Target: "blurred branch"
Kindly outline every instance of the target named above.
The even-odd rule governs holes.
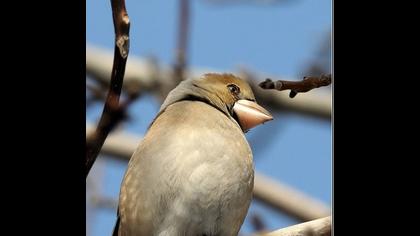
[[[330,73],[331,69],[331,59],[332,61],[331,53],[332,49],[330,48],[332,47],[331,40],[331,31],[327,31],[325,35],[321,42],[319,44],[318,50],[316,53],[315,57],[309,61],[302,75],[307,75],[318,76],[324,74]]]
[[[96,101],[100,101],[105,99],[105,96],[104,91],[96,86],[87,83],[86,85],[86,89],[90,91],[91,96],[86,100],[86,104],[87,106],[91,104],[92,102]]]
[[[274,89],[279,91],[286,90],[291,90],[289,96],[290,98],[294,98],[298,93],[302,93],[307,92],[315,88],[318,88],[323,86],[327,86],[331,84],[331,74],[327,75],[322,75],[319,77],[306,77],[306,75],[302,81],[294,81],[278,80],[274,82],[268,78],[264,81],[259,84],[260,87],[264,89]]]
[[[90,170],[97,157],[102,146],[108,134],[122,118],[123,111],[124,107],[119,107],[119,101],[125,70],[126,63],[129,51],[129,28],[130,24],[124,0],[111,0],[113,19],[115,34],[115,39],[114,58],[109,89],[101,117],[95,132],[86,138],[86,152],[85,175],[87,177]]]
[[[176,53],[176,60],[174,64],[174,78],[178,83],[185,79],[185,70],[187,66],[187,52],[188,40],[189,30],[190,8],[190,4],[189,0],[179,0],[179,10],[178,31],[178,35]]]
[[[311,220],[329,215],[330,211],[329,207],[322,203],[304,194],[299,191],[277,181],[272,180],[258,173],[255,173],[254,188],[254,197],[259,200],[273,207],[278,210],[282,211],[291,216],[303,221]],[[110,134],[101,150],[103,154],[108,154],[113,157],[128,161],[131,157],[142,137],[138,137],[122,132],[117,132]],[[86,134],[92,133],[91,125],[87,124]]]
[[[261,233],[266,231],[266,225],[264,221],[260,215],[256,213],[253,213],[250,218],[251,223],[255,232],[259,232]]]
[[[112,198],[100,196],[98,195],[93,195],[91,198],[91,204],[96,208],[102,208],[113,209],[117,209],[118,203],[118,201]]]
[[[117,131],[110,134],[105,141],[101,151],[102,154],[106,154],[112,156],[128,161],[139,143],[141,141],[142,137],[120,132],[121,131]],[[86,124],[86,135],[90,135],[94,131],[94,127],[90,124]]]
[[[331,115],[331,93],[321,93],[316,90],[310,93],[302,94],[292,100],[285,94],[270,90],[264,90],[258,86],[257,81],[264,77],[276,78],[276,76],[257,75],[252,79],[248,79],[250,84],[259,103],[265,107],[268,107],[270,111],[275,110],[282,111],[287,110],[326,119],[330,119]],[[172,78],[172,73],[167,67],[157,68],[146,61],[134,56],[130,56],[130,60],[127,64],[126,75],[124,79],[123,89],[126,90],[133,86],[140,87],[143,92],[151,92],[159,95],[164,98],[166,95],[163,91],[165,87],[173,89],[177,84]],[[86,72],[94,78],[104,83],[110,83],[107,76],[111,73],[110,68],[112,57],[110,53],[106,50],[87,45],[86,48]],[[221,72],[217,70],[209,68],[196,68],[185,73],[187,78],[198,77],[209,72]],[[248,76],[243,76],[245,80]]]
[[[324,217],[330,214],[330,209],[323,203],[314,199],[295,189],[283,183],[271,179],[261,174],[256,174],[254,180],[254,198],[277,209],[280,209],[287,214],[299,220],[303,221],[312,220],[317,218]]]
[[[295,225],[278,230],[265,234],[256,234],[259,236],[330,236],[331,234],[332,223],[331,220],[331,216],[327,216],[329,217],[326,217],[307,222]]]

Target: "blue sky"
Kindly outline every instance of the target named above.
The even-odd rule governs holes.
[[[318,51],[319,44],[331,29],[331,0],[310,1],[306,0],[290,1],[286,4],[270,5],[237,5],[219,6],[203,1],[193,1],[191,9],[192,19],[189,49],[189,62],[192,67],[199,66],[214,68],[226,71],[235,71],[238,65],[244,65],[253,70],[298,79],[308,62],[312,61]],[[247,136],[253,150],[256,170],[291,185],[312,196],[330,205],[331,199],[331,125],[329,121],[282,112],[274,113],[275,121],[267,123],[252,130]],[[138,1],[127,0],[126,4],[131,23],[130,38],[130,55],[156,57],[160,63],[167,65],[173,63],[177,22],[177,1],[171,0]],[[113,50],[114,37],[110,5],[109,1],[90,0],[86,2],[86,35],[88,43]],[[145,95],[129,109],[133,119],[125,125],[126,130],[141,135],[155,115],[160,104],[150,96]],[[110,159],[104,159],[93,170],[101,167],[104,173],[101,194],[117,198],[120,183],[126,167],[126,163]],[[91,235],[110,235],[115,219],[115,212],[107,209],[96,210],[92,222],[88,222]],[[249,211],[261,214],[269,229],[277,229],[297,222],[257,203],[253,203]],[[97,104],[87,111],[87,120],[95,123],[103,104]],[[253,232],[247,220],[241,232]],[[267,145],[260,145],[267,142],[267,135],[270,141]]]

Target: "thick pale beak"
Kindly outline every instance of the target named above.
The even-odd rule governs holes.
[[[268,121],[273,120],[273,118],[271,114],[266,110],[262,107],[257,104],[257,103],[247,100],[239,100],[234,104],[233,108],[233,112],[234,111],[239,121],[241,128],[245,131],[247,131],[252,128],[258,125]]]

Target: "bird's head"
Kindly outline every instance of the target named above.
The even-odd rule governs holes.
[[[201,78],[186,80],[182,82],[173,90],[169,94],[161,108],[161,112],[169,105],[182,100],[191,100],[202,101],[216,108],[232,119],[236,121],[244,132],[260,124],[273,119],[270,113],[261,106],[257,104],[252,90],[247,82],[231,74],[221,74],[209,73],[201,77]]]

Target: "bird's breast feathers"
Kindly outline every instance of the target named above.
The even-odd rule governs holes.
[[[168,230],[175,221],[179,227],[188,228],[194,231],[196,227],[207,232],[223,232],[222,225],[227,225],[230,229],[224,230],[238,230],[244,219],[252,197],[253,179],[254,174],[251,150],[240,127],[222,112],[202,102],[190,101],[181,101],[171,105],[156,119],[130,161],[120,194],[120,206],[130,206],[138,209],[120,209],[122,223],[132,220],[155,232],[159,228]],[[137,195],[132,194],[133,189],[141,189]],[[178,232],[174,227],[172,233]]]

